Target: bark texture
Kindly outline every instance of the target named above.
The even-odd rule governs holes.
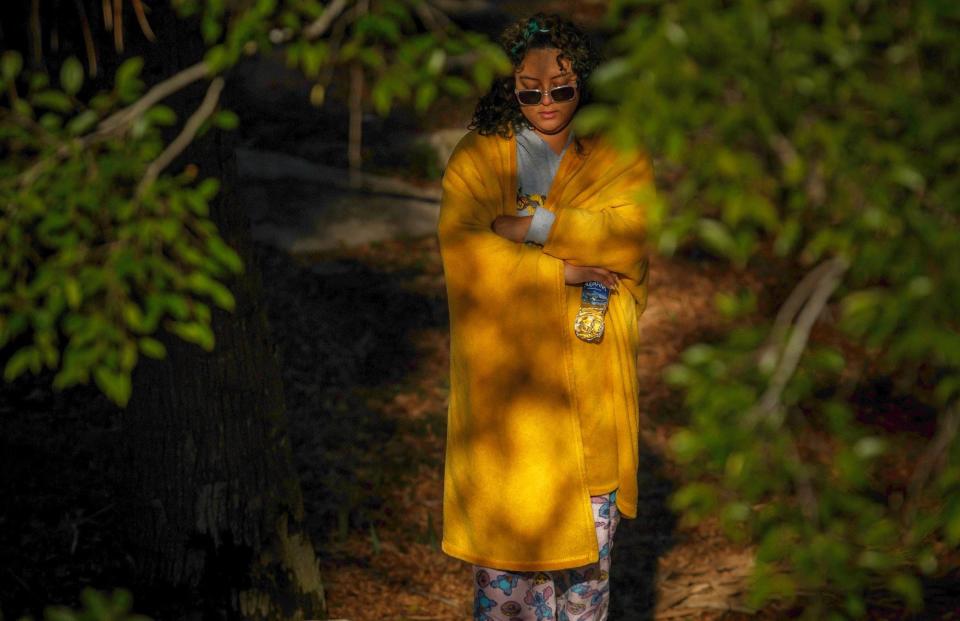
[[[206,618],[300,619],[325,618],[324,591],[312,542],[303,527],[303,501],[289,446],[281,377],[262,302],[260,274],[254,260],[248,220],[234,194],[236,171],[233,134],[211,131],[197,140],[171,167],[175,172],[187,163],[197,164],[201,177],[214,176],[221,180],[221,191],[210,210],[226,242],[237,250],[247,270],[229,284],[237,300],[234,313],[212,310],[216,347],[209,353],[169,335],[160,335],[169,352],[165,361],[143,360],[135,371],[132,397],[125,415],[123,437],[128,469],[122,476],[124,510],[123,529],[136,569],[136,580],[156,591],[165,587],[202,595]],[[166,3],[156,3],[149,15],[158,43],[146,44],[135,30],[129,31],[128,51],[145,56],[144,80],[150,84],[201,59],[205,49],[196,27],[178,20]],[[201,101],[207,83],[200,83],[168,101],[182,123]],[[229,75],[221,104],[230,109]]]

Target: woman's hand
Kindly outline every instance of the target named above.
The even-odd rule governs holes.
[[[617,290],[620,279],[620,275],[604,268],[587,266],[577,266],[564,261],[564,271],[565,283],[569,285],[574,285],[589,281],[599,281],[612,290]]]
[[[530,227],[532,216],[517,216],[501,215],[496,217],[491,226],[492,230],[497,234],[511,241],[521,243],[523,242]]]

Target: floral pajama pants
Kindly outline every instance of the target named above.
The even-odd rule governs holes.
[[[614,534],[621,517],[615,503],[616,490],[608,494],[591,497],[599,549],[599,562],[577,568],[551,571],[513,572],[473,565],[476,592],[474,602],[474,621],[606,621],[609,602],[609,574]]]

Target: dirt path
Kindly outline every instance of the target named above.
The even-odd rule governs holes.
[[[331,618],[357,621],[418,620],[459,621],[471,619],[473,592],[469,566],[440,552],[443,453],[448,391],[448,321],[442,270],[435,236],[428,235],[294,257],[263,246],[260,251],[271,322],[281,358],[295,455],[301,473],[308,519],[320,548]],[[751,549],[728,542],[715,521],[694,526],[680,523],[667,506],[667,498],[682,482],[682,473],[670,458],[668,439],[686,423],[682,399],[662,382],[660,373],[693,343],[711,339],[725,330],[724,321],[712,308],[715,294],[747,287],[758,293],[757,317],[771,316],[797,277],[767,265],[740,276],[704,255],[652,260],[648,306],[640,321],[642,343],[639,358],[641,424],[640,511],[637,519],[621,521],[613,554],[611,618],[618,621],[684,619],[700,621],[793,618],[797,611],[770,607],[751,615],[744,606],[744,591],[752,560]],[[858,407],[867,420],[901,420],[908,406],[866,397]],[[948,582],[930,589],[933,606],[922,619],[957,619],[940,613],[958,609]],[[925,441],[922,434],[905,434],[895,424],[889,436],[905,459]],[[905,618],[897,602],[883,601],[869,612],[872,620]]]
[[[323,565],[331,617],[357,621],[399,619],[461,620],[470,618],[473,591],[468,566],[440,552],[443,445],[448,388],[448,334],[442,272],[434,236],[372,244],[318,255],[300,255],[296,260],[304,274],[326,274],[327,287],[336,287],[328,275],[346,272],[375,289],[389,282],[381,307],[394,318],[388,357],[395,357],[389,381],[343,389],[367,412],[362,416],[347,416],[334,425],[326,420],[323,435],[366,437],[368,455],[356,459],[357,444],[350,447],[357,489],[374,495],[377,501],[339,512],[335,533],[324,547]],[[695,528],[678,526],[665,501],[677,483],[677,472],[667,458],[666,441],[679,422],[680,403],[658,378],[661,371],[688,345],[720,326],[711,309],[715,292],[735,288],[738,283],[723,267],[701,260],[676,259],[652,264],[649,305],[640,323],[644,342],[640,356],[642,420],[641,513],[636,520],[622,521],[614,555],[611,619],[650,619],[656,602],[656,618],[733,619],[746,616],[721,610],[736,606],[750,555],[726,543],[716,528],[708,524]],[[406,296],[429,301],[435,320],[411,320]],[[306,429],[296,391],[287,390],[295,428]],[[316,462],[302,465],[309,510],[316,471]],[[317,528],[330,531],[334,512],[321,501]],[[342,313],[335,301],[313,312]],[[357,429],[331,429],[353,420]],[[364,431],[369,426],[379,430],[379,434]],[[302,292],[303,285],[288,283]]]

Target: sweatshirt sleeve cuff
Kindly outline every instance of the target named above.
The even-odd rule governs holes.
[[[545,242],[555,219],[555,214],[547,209],[541,207],[536,209],[532,217],[530,227],[523,241],[538,243],[542,246]]]

